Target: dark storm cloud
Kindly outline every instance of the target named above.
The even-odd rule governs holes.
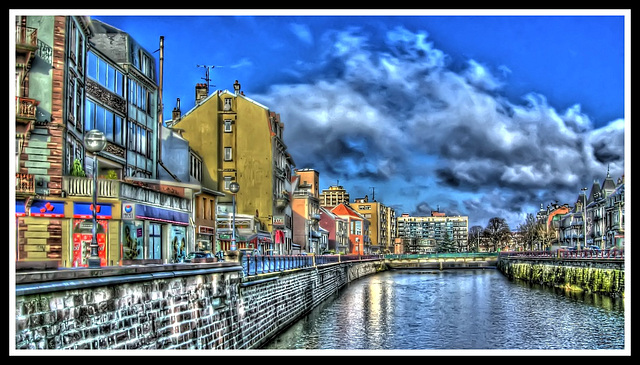
[[[576,105],[559,114],[542,95],[530,93],[517,103],[500,97],[500,89],[504,84],[501,68],[495,71],[475,60],[468,60],[464,69],[451,71],[448,56],[428,42],[426,32],[413,33],[403,28],[396,28],[386,33],[384,47],[380,48],[358,27],[341,31],[332,31],[319,39],[326,52],[316,65],[303,68],[313,70],[308,83],[272,86],[266,94],[254,98],[280,113],[285,124],[285,141],[299,168],[310,167],[319,171],[326,187],[338,179],[398,182],[387,185],[399,193],[387,195],[386,205],[395,206],[394,197],[410,196],[399,204],[404,212],[429,213],[437,203],[448,213],[481,217],[484,222],[496,215],[512,222],[523,221],[529,207],[556,200],[572,204],[582,184],[595,178],[602,179],[609,165],[612,176],[621,176],[624,166],[624,122],[619,120],[595,130],[588,116]],[[437,195],[438,203],[429,199]]]

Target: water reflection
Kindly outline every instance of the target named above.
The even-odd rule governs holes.
[[[425,349],[624,349],[624,300],[589,294],[572,292],[519,282],[512,282],[496,270],[446,270],[442,271],[395,271],[380,273],[355,281],[264,347],[268,349],[334,349],[357,350],[398,349],[402,350]]]

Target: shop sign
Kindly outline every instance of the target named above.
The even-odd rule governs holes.
[[[122,206],[122,219],[125,220],[134,220],[135,218],[135,204],[129,203],[123,203]]]
[[[55,202],[40,200],[38,200],[33,202],[30,209],[30,215],[36,217],[64,217],[64,202]]]
[[[80,203],[76,202],[74,205],[74,210],[73,214],[74,218],[91,219],[93,218],[93,203]],[[109,204],[98,204],[96,210],[96,215],[97,219],[112,219],[112,206]]]
[[[25,201],[23,200],[16,200],[15,205],[15,216],[17,217],[21,217],[26,216],[25,203]]]
[[[198,226],[198,233],[201,234],[212,235],[215,233],[215,229],[213,227],[203,226]]]
[[[283,215],[274,215],[272,219],[272,224],[278,226],[284,226],[285,222],[284,217]]]

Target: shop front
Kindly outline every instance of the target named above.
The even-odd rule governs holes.
[[[88,267],[88,261],[90,254],[90,247],[93,236],[93,204],[85,202],[73,202],[72,234],[71,267]],[[108,266],[107,255],[108,229],[110,220],[112,219],[112,204],[98,204],[96,207],[96,238],[98,246],[98,255],[100,259],[100,266]]]
[[[122,202],[122,243],[121,247],[122,265],[145,263],[171,263],[182,262],[186,256],[187,252],[189,213],[142,204],[129,202]]]
[[[259,229],[259,222],[254,216],[246,215],[236,215],[235,222],[236,235],[235,236],[237,250],[244,249],[253,249],[257,250],[262,254],[273,252],[273,241],[270,232]],[[233,225],[234,227],[233,217],[222,216],[217,218],[217,244],[222,251],[226,251],[231,250],[233,235]]]
[[[61,201],[28,199],[16,199],[15,211],[16,227],[16,261],[57,261],[59,266],[63,260],[63,247],[62,242],[63,232],[63,223],[65,215],[65,202]]]

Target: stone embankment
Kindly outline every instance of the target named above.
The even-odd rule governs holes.
[[[583,291],[615,297],[624,297],[625,281],[624,263],[581,261],[555,261],[528,259],[513,259],[501,257],[496,267],[506,276],[511,279],[515,279],[537,284],[555,287],[573,291]]]

